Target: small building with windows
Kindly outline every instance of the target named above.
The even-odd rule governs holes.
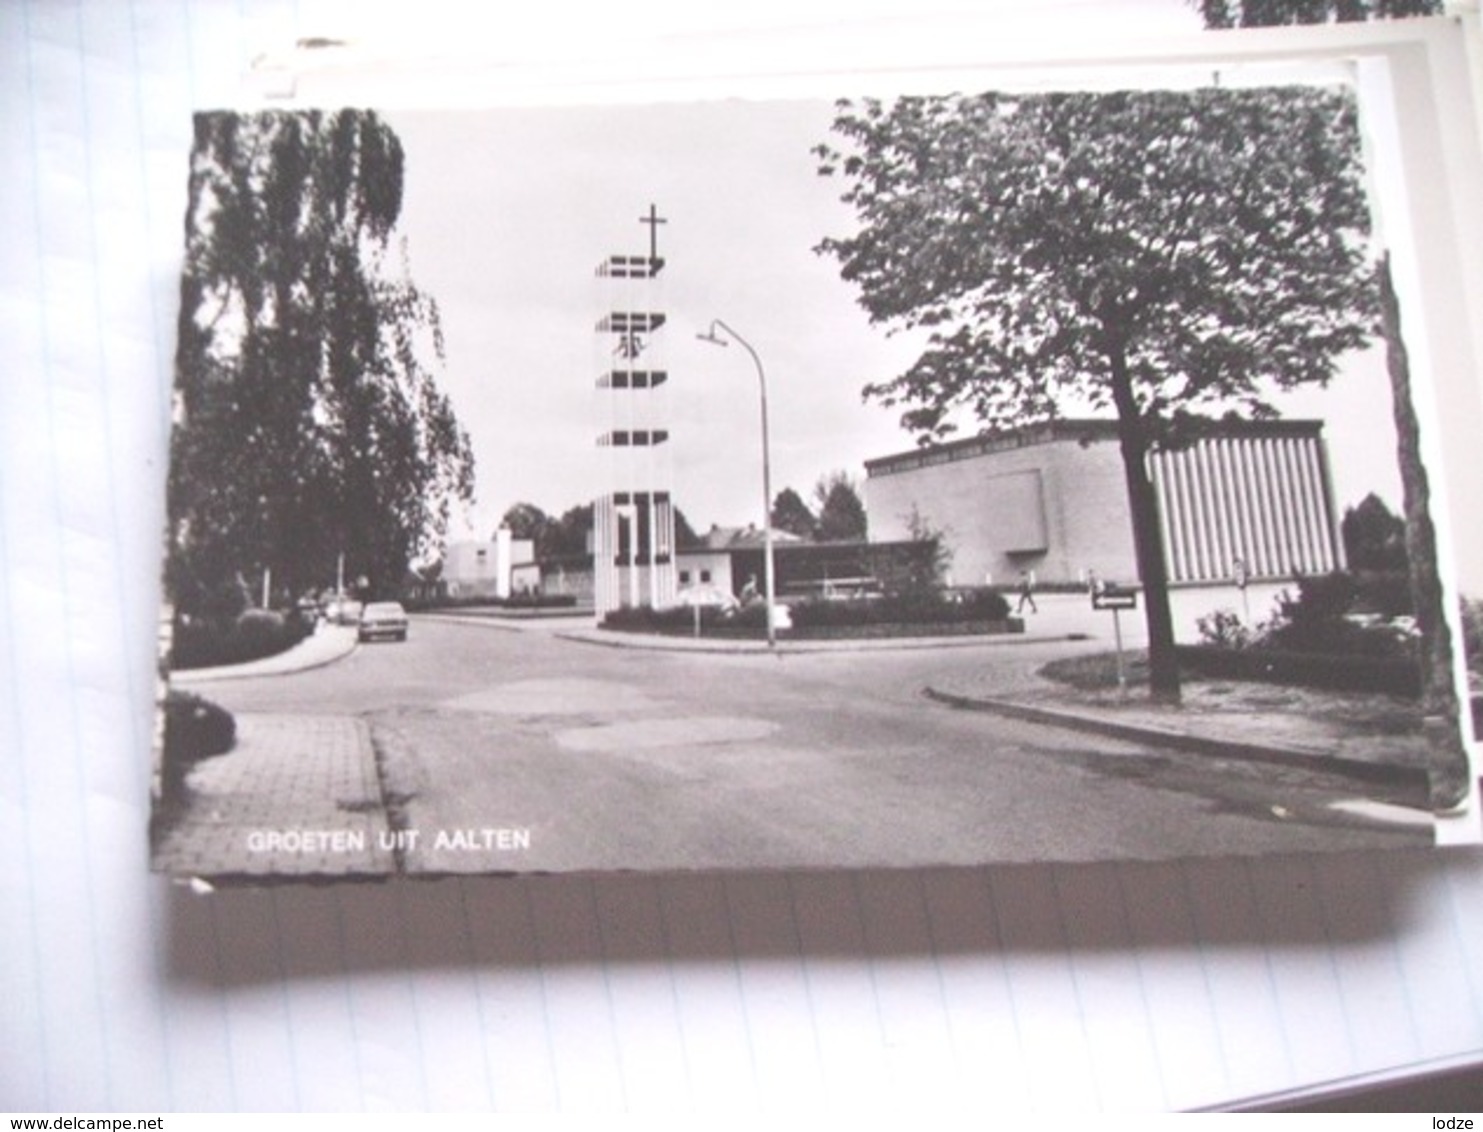
[[[1027,574],[1039,585],[1083,584],[1091,577],[1132,583],[1137,577],[1131,517],[1115,421],[1083,419],[1058,421],[921,448],[866,461],[865,497],[871,541],[903,539],[924,528],[940,533],[952,553],[950,582],[957,585],[1010,584]],[[1187,447],[1152,454],[1149,465],[1158,498],[1166,561],[1172,585],[1225,584],[1240,574],[1255,582],[1342,569],[1344,562],[1320,420],[1233,422]]]

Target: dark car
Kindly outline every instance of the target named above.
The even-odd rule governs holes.
[[[408,619],[402,604],[395,602],[372,602],[365,605],[361,611],[358,626],[358,640],[365,641],[381,638],[389,638],[405,642],[408,631]]]

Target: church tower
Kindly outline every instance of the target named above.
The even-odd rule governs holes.
[[[657,229],[665,222],[653,204],[639,222],[649,227],[648,254],[612,254],[596,268],[603,283],[605,312],[595,325],[604,366],[596,384],[605,405],[608,427],[597,440],[604,453],[607,491],[594,502],[593,537],[595,611],[599,620],[616,608],[646,606],[660,608],[673,604],[676,598],[675,527],[671,490],[673,472],[668,443],[670,438],[662,281],[665,260],[658,254]]]

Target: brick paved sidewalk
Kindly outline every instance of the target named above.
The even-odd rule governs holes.
[[[395,869],[394,853],[380,846],[380,836],[389,829],[368,729],[363,721],[335,716],[238,714],[236,747],[228,754],[205,761],[190,772],[186,802],[166,818],[152,855],[155,870],[182,877],[339,875],[390,875]]]

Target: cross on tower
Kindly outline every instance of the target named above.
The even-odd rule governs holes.
[[[657,262],[657,225],[667,223],[667,219],[658,216],[656,206],[652,203],[647,217],[640,217],[639,222],[650,226],[650,249],[649,256],[651,263]]]

